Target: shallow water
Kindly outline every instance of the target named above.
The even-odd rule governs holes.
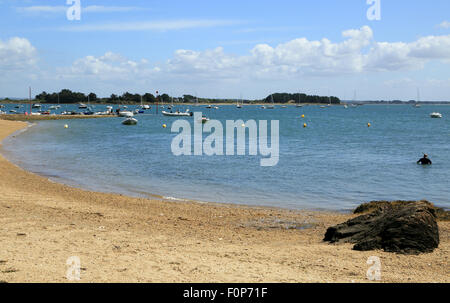
[[[322,109],[318,106],[278,108],[266,111],[257,106],[244,106],[243,110],[232,106],[222,106],[218,109],[206,109],[203,105],[190,110],[201,111],[210,118],[220,120],[225,126],[225,120],[280,120],[280,159],[278,165],[271,167],[260,167],[261,156],[174,156],[171,152],[171,143],[176,134],[170,132],[172,122],[177,119],[155,114],[154,108],[146,115],[138,115],[139,124],[135,126],[123,126],[120,118],[55,121],[43,121],[18,136],[9,138],[4,142],[3,153],[14,162],[27,169],[72,185],[79,185],[92,190],[138,195],[152,194],[205,201],[246,204],[301,209],[349,210],[363,202],[374,200],[427,199],[442,207],[450,208],[450,106],[423,105],[420,109],[405,105],[367,105],[348,109],[338,106]],[[433,161],[433,166],[425,167],[415,164],[425,151]],[[442,113],[443,119],[430,119],[429,114],[435,111]],[[96,110],[102,110],[103,106],[96,106]],[[307,122],[307,129],[301,126]],[[63,124],[70,124],[66,130]],[[192,123],[193,118],[185,118]]]

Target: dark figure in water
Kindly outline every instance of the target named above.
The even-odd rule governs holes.
[[[422,158],[416,162],[418,163],[416,164],[427,165],[431,165],[432,163],[433,162],[429,159],[427,154],[424,154],[423,158]]]

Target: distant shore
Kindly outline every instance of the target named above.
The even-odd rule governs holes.
[[[36,121],[57,120],[80,119],[106,118],[111,117],[118,117],[114,115],[35,115],[13,114],[2,114],[4,115],[0,115],[0,120],[19,121]]]
[[[328,212],[298,211],[261,207],[252,207],[213,203],[183,202],[128,197],[123,195],[92,192],[52,182],[46,178],[26,171],[12,164],[0,155],[0,247],[0,282],[66,282],[67,259],[75,255],[81,260],[81,282],[349,282],[367,282],[366,273],[369,267],[366,262],[371,255],[380,257],[382,264],[382,282],[450,282],[448,274],[448,258],[450,250],[450,222],[439,222],[441,241],[439,248],[432,253],[416,256],[398,255],[381,251],[360,252],[351,250],[352,244],[332,245],[322,242],[326,228],[345,221],[354,215]],[[0,141],[28,126],[25,122],[0,120]]]

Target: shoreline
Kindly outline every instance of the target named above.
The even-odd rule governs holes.
[[[374,255],[380,256],[384,265],[382,282],[449,282],[446,266],[450,248],[449,239],[450,223],[440,221],[441,244],[433,253],[416,256],[396,255],[379,251],[363,252],[353,251],[350,244],[332,245],[322,242],[326,228],[345,221],[354,215],[333,212],[301,211],[276,208],[189,201],[175,201],[127,197],[123,195],[88,191],[53,182],[44,177],[26,171],[8,161],[0,154],[0,218],[1,222],[0,237],[0,281],[13,282],[67,282],[65,275],[67,270],[66,259],[72,256],[79,256],[81,261],[81,282],[353,282],[366,282],[367,258]],[[25,122],[0,120],[0,142],[13,133],[28,126]]]

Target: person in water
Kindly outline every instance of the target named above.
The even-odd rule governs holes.
[[[419,159],[417,162],[417,164],[426,165],[431,165],[432,163],[433,162],[429,159],[427,154],[424,154],[423,158]]]

